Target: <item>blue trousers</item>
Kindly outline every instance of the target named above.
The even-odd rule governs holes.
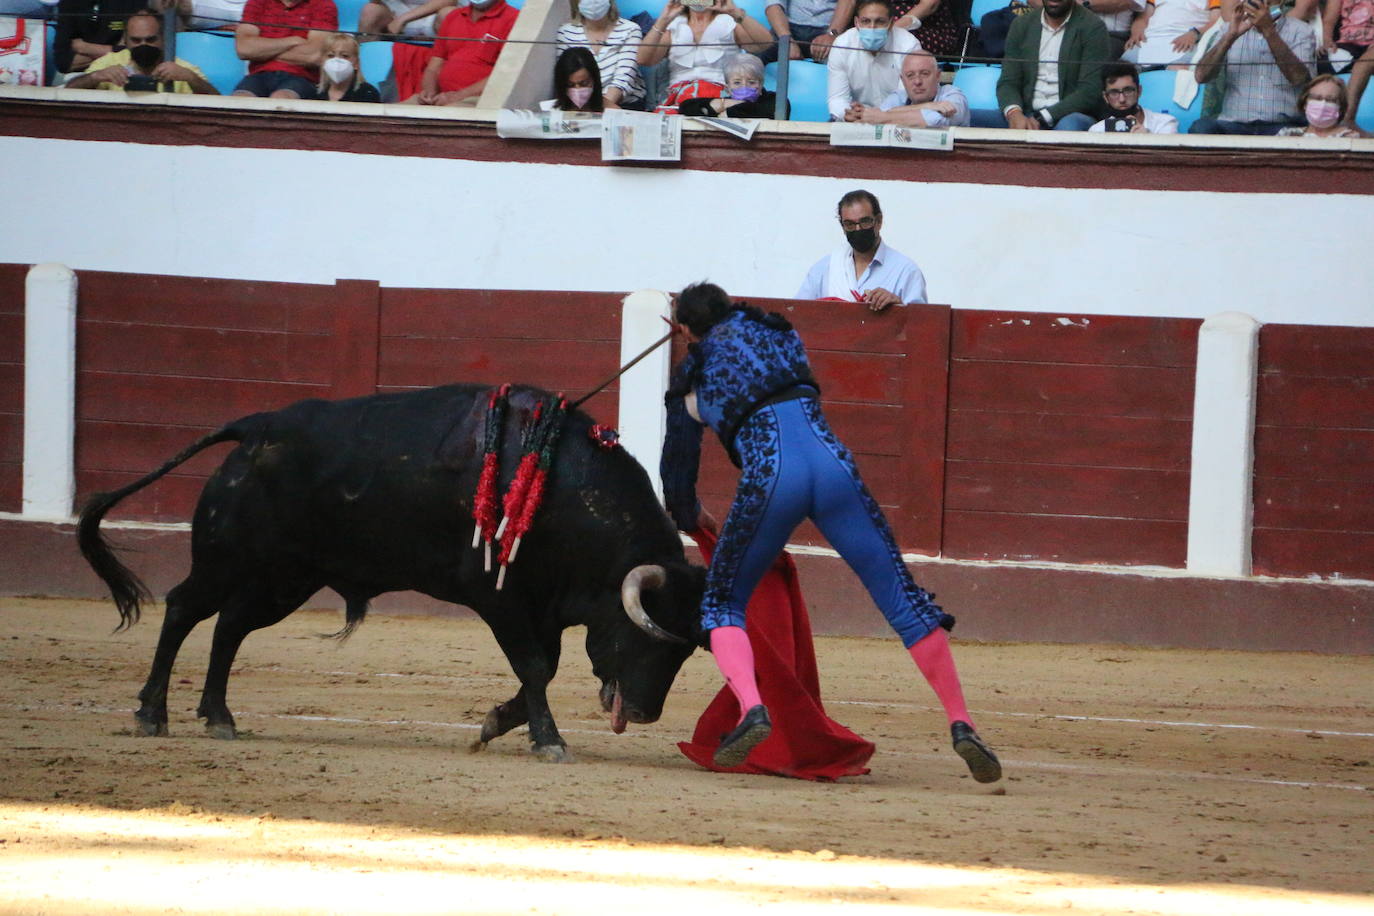
[[[858,576],[882,613],[908,648],[939,626],[943,612],[910,576],[883,513],[860,478],[851,454],[830,430],[817,400],[806,398],[763,407],[744,422],[734,441],[743,467],[735,499],[724,522],[708,573],[702,608],[703,627],[708,631],[721,626],[745,626],[745,608],[754,589],[802,520],[810,518]]]

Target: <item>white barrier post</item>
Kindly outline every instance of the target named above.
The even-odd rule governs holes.
[[[1240,312],[1224,312],[1206,319],[1199,332],[1193,421],[1187,564],[1188,571],[1210,575],[1245,576],[1251,574],[1251,538],[1253,515],[1253,484],[1254,430],[1260,322]]]
[[[74,478],[77,282],[74,272],[62,264],[49,263],[32,266],[26,277],[24,411],[24,431],[21,514],[46,519],[70,519],[75,487]]]
[[[662,401],[668,385],[671,360],[671,345],[666,343],[620,377],[619,386],[619,431],[621,445],[644,466],[658,495],[662,500],[662,485],[659,473],[659,465],[667,418]],[[671,317],[671,303],[667,294],[656,290],[640,290],[630,294],[623,300],[621,349],[621,364],[628,362],[666,333],[668,327],[662,319]]]

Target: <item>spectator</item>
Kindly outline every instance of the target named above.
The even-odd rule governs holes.
[[[904,59],[900,75],[902,86],[891,94],[877,107],[864,106],[859,120],[865,123],[892,124],[920,128],[942,128],[954,126],[968,126],[970,118],[967,100],[962,91],[953,85],[942,85],[940,81],[940,69],[934,55],[925,48],[910,52]]]
[[[1189,62],[1198,41],[1221,14],[1221,0],[1147,0],[1146,13],[1137,19],[1132,27],[1126,50],[1121,56],[1123,60],[1149,67],[1161,66]]]
[[[380,103],[380,95],[375,85],[365,82],[361,67],[358,41],[352,35],[345,33],[336,33],[326,38],[320,81],[313,96],[315,100]]]
[[[1342,138],[1357,138],[1365,136],[1364,132],[1343,122],[1348,111],[1349,101],[1347,89],[1343,81],[1334,75],[1326,74],[1317,77],[1307,84],[1300,94],[1298,104],[1306,120],[1306,125],[1286,127],[1279,131],[1279,136],[1296,136]]]
[[[455,0],[370,0],[361,8],[359,16],[359,31],[367,36],[387,34],[430,39],[435,37],[443,20],[455,7]]]
[[[1026,14],[1016,18],[1009,29],[1002,72],[996,87],[1000,111],[975,110],[972,114],[972,126],[1025,129],[1086,130],[1102,112],[1101,69],[1108,52],[1108,34],[1100,19],[1077,6],[1074,0],[1044,0],[1041,15]]]
[[[1273,19],[1268,6],[1255,0],[1242,0],[1237,6],[1224,34],[1203,56],[1197,66],[1195,76],[1204,85],[1220,76],[1224,79],[1220,116],[1200,118],[1190,126],[1189,133],[1275,135],[1284,127],[1302,124],[1297,105],[1298,92],[1313,76],[1308,63],[1315,56],[1316,44],[1312,28],[1297,18],[1285,15]]]
[[[443,18],[431,57],[422,77],[420,92],[405,101],[409,104],[475,107],[519,13],[503,0],[471,0],[468,6]]]
[[[555,62],[554,75],[555,96],[552,107],[565,112],[586,112],[599,113],[605,110],[604,91],[599,68],[592,52],[583,47],[573,47],[562,52]]]
[[[972,23],[958,21],[953,0],[892,0],[893,30],[910,31],[917,40],[919,47],[938,55],[956,56],[963,52],[966,32]],[[1132,0],[1099,0],[1104,3],[1127,2]]]
[[[1107,64],[1103,69],[1103,97],[1109,112],[1108,117],[1092,125],[1089,130],[1093,132],[1125,132],[1163,134],[1177,134],[1179,125],[1176,118],[1168,114],[1146,110],[1139,104],[1140,84],[1136,66],[1123,61]]]
[[[333,0],[246,0],[243,21],[236,27],[235,44],[237,55],[248,62],[248,74],[238,85],[233,94],[277,98],[311,98],[315,95],[325,40],[338,26],[337,10]]]
[[[795,298],[867,302],[871,311],[881,311],[896,304],[925,302],[927,294],[924,277],[919,266],[881,241],[882,213],[877,197],[865,190],[856,190],[843,195],[837,208],[840,224],[846,239],[845,245],[818,261],[810,270]]]
[[[837,38],[828,61],[828,107],[832,120],[856,121],[865,106],[877,106],[901,85],[900,72],[904,55],[921,47],[908,31],[892,29],[892,8],[890,0],[858,0],[853,26]]]
[[[691,0],[685,5],[677,0],[670,0],[662,13],[646,34],[638,53],[638,63],[643,66],[653,66],[667,57],[669,62],[669,85],[666,98],[657,110],[674,113],[682,101],[693,98],[718,98],[724,94],[723,60],[733,44],[735,50],[763,50],[773,39],[766,28],[735,6],[733,0]]]
[[[1348,104],[1342,121],[1348,126],[1353,125],[1364,92],[1374,68],[1374,0],[1326,0],[1322,23],[1324,50],[1329,58],[1339,50],[1354,56],[1348,92]],[[1339,33],[1335,31],[1339,21]]]
[[[127,17],[146,6],[148,0],[60,0],[57,11],[58,18],[53,47],[54,66],[58,73],[78,73],[86,70],[93,61],[110,53],[122,43]]]
[[[819,63],[825,63],[836,37],[847,28],[853,16],[854,0],[774,0],[765,9],[765,16],[774,36],[789,36],[792,40],[789,51],[789,59],[809,58]],[[765,64],[778,60],[778,46],[772,43],[759,56]]]
[[[606,107],[640,109],[644,106],[645,85],[637,60],[641,39],[640,28],[629,19],[621,18],[613,0],[571,0],[572,20],[559,28],[555,35],[557,52],[561,53],[572,47],[584,47],[594,54]]]
[[[1108,46],[1109,60],[1115,60],[1121,58],[1126,48],[1131,47],[1130,40],[1136,28],[1144,28],[1139,23],[1147,13],[1148,0],[1079,0],[1082,6],[1096,15],[1102,22],[1108,32],[1109,42]]]
[[[752,54],[742,52],[728,57],[723,66],[725,77],[725,96],[713,99],[689,99],[680,106],[680,114],[694,116],[721,116],[744,118],[774,118],[776,111],[777,99],[775,93],[763,89],[764,65],[760,58]]]
[[[166,84],[171,83],[171,92],[219,95],[200,70],[188,62],[179,58],[172,62],[162,60],[163,44],[161,19],[155,11],[145,8],[130,15],[126,21],[120,48],[95,60],[84,74],[75,77],[67,82],[67,88],[100,89],[127,89],[133,91],[165,91]]]

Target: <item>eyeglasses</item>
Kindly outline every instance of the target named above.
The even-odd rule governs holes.
[[[840,222],[843,230],[847,232],[856,230],[873,228],[876,223],[875,217],[865,217],[857,221],[854,221],[841,219]]]
[[[1140,90],[1135,85],[1123,88],[1113,88],[1105,90],[1105,95],[1110,98],[1123,98],[1127,96],[1138,95]]]

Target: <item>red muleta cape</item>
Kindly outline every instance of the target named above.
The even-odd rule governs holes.
[[[722,737],[734,728],[741,714],[738,702],[728,686],[723,687],[698,720],[692,740],[677,745],[686,756],[698,765],[715,771],[775,775],[830,782],[841,777],[868,774],[867,764],[876,746],[828,717],[822,704],[809,619],[792,558],[785,551],[763,577],[748,606],[748,633],[754,654],[760,694],[773,722],[773,733],[753,750],[745,764],[727,770],[714,765],[711,758]],[[711,533],[696,531],[691,533],[708,564],[718,538]]]

